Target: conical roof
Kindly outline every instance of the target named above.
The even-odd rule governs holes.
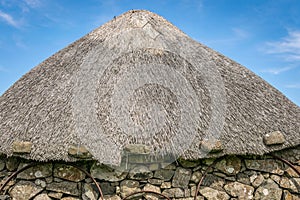
[[[94,158],[104,163],[119,163],[122,150],[131,144],[145,145],[151,153],[162,155],[172,154],[194,159],[229,154],[255,154],[260,155],[275,151],[300,145],[300,108],[273,87],[249,70],[230,59],[195,41],[160,16],[147,11],[130,11],[117,17],[68,46],[47,59],[27,73],[0,97],[0,152],[10,156],[17,152],[14,145],[19,142],[23,147],[30,143],[29,151],[19,155],[27,158],[37,160],[60,160],[71,161],[75,159],[67,153],[73,146],[84,146]],[[274,133],[279,133],[283,140],[273,145],[263,140]],[[219,150],[215,153],[204,151],[211,145]]]

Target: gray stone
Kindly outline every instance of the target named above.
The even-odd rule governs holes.
[[[51,200],[51,198],[46,194],[40,194],[36,196],[33,200]]]
[[[226,200],[230,199],[230,196],[225,192],[216,190],[208,187],[205,187],[199,190],[200,194],[201,194],[208,200]]]
[[[237,181],[241,183],[243,183],[247,185],[248,185],[252,184],[250,182],[249,176],[246,174],[242,173],[238,173],[237,176]]]
[[[285,170],[290,177],[298,177],[299,176],[295,170],[290,167]],[[300,166],[298,166],[294,165],[295,168],[299,171],[300,171]]]
[[[29,168],[18,174],[17,177],[18,179],[33,180],[39,178],[44,178],[48,177],[52,175],[52,164],[40,164],[42,165],[37,165]],[[18,168],[18,170],[24,167],[29,164],[23,163],[21,163]]]
[[[197,166],[200,165],[201,161],[199,160],[188,160],[181,158],[179,158],[178,161],[182,167],[187,168],[192,168]]]
[[[226,184],[224,187],[227,193],[234,197],[237,197],[239,199],[253,199],[253,196],[254,188],[245,184],[244,184],[237,182],[231,182],[233,183]]]
[[[59,178],[66,180],[72,181],[73,182],[77,182],[81,181],[85,179],[85,173],[78,169],[72,166],[63,164],[55,164],[54,167],[53,176]]]
[[[173,163],[169,164],[171,163],[161,163],[161,165],[163,169],[172,170],[176,170],[177,166]]]
[[[12,149],[13,153],[23,154],[24,153],[30,153],[31,151],[32,146],[32,142],[24,141],[14,141],[12,145]]]
[[[69,149],[68,150],[68,154],[73,157],[86,159],[87,158],[91,158],[92,156],[89,152],[84,146],[80,145],[79,146],[77,145],[70,145]]]
[[[117,195],[104,195],[104,199],[107,200],[121,200],[121,198]]]
[[[18,159],[15,157],[9,157],[6,162],[6,167],[8,171],[13,171],[17,170],[18,167],[20,162],[19,159]]]
[[[224,183],[224,179],[213,175],[214,174],[207,174],[204,180],[203,181],[202,185],[204,186],[208,186],[209,187],[215,183],[221,182],[223,181]]]
[[[95,163],[91,168],[91,175],[95,178],[102,180],[113,182],[124,180],[126,178],[127,174],[126,172],[119,171],[111,168],[105,165],[100,165],[102,164]]]
[[[171,180],[171,179],[173,176],[175,172],[173,170],[165,169],[161,169],[156,171],[155,170],[154,177],[162,180],[167,181]]]
[[[184,190],[180,188],[173,188],[169,189],[165,189],[162,193],[162,194],[172,198],[184,197]]]
[[[77,196],[79,195],[79,191],[77,185],[77,183],[66,181],[62,181],[64,182],[53,182],[47,185],[46,188],[47,190],[56,192],[61,193]]]
[[[171,188],[171,182],[163,182],[161,185],[162,190],[163,189],[166,189]]]
[[[19,181],[9,192],[9,193],[12,198],[12,200],[26,200],[30,199],[35,196],[43,190],[44,189],[40,187],[35,185],[35,184],[28,181]]]
[[[281,199],[282,193],[282,191],[275,182],[271,179],[267,179],[261,186],[257,188],[256,193],[255,191],[254,199],[259,200],[274,200]]]
[[[261,185],[264,181],[265,180],[263,175],[259,174],[257,174],[259,175],[255,174],[251,176],[250,179],[251,184],[256,188]]]
[[[141,191],[142,190],[138,187],[140,186],[138,181],[128,180],[123,180],[120,184],[120,193],[123,198],[126,196],[127,196],[132,193],[135,192]]]
[[[191,180],[192,182],[197,183],[201,180],[202,176],[202,173],[198,171],[197,171],[193,172],[193,173],[191,177]]]
[[[175,172],[172,182],[172,186],[174,187],[178,187],[185,188],[188,186],[189,181],[191,177],[191,172],[193,172],[189,169],[185,169],[185,168],[178,167]]]
[[[160,179],[149,179],[148,182],[153,185],[159,185],[160,186],[163,182],[164,184],[164,181]]]
[[[0,171],[2,171],[5,167],[5,162],[0,156]]]
[[[300,196],[299,195],[291,194],[289,191],[285,190],[283,192],[283,200],[300,200]]]
[[[11,199],[9,195],[0,195],[0,200],[10,200]]]
[[[280,181],[280,187],[287,189],[288,189],[293,192],[298,193],[300,193],[300,178],[290,178],[290,179],[286,177],[282,177]]]
[[[285,138],[283,134],[279,131],[273,131],[275,132],[268,133],[264,135],[263,140],[266,145],[274,145],[283,144],[285,142]]]
[[[46,182],[45,181],[40,179],[36,179],[35,182],[35,184],[42,187],[43,188],[47,187],[46,186]]]
[[[84,200],[98,200],[98,195],[96,191],[94,189],[90,184],[86,184],[86,182],[83,187],[82,198]],[[101,187],[101,189],[105,189],[103,188]]]
[[[103,195],[111,195],[115,194],[116,190],[116,188],[112,186],[111,185],[109,182],[102,182],[101,181],[100,186],[102,189]]]
[[[145,191],[150,191],[158,193],[161,193],[161,191],[159,187],[149,184],[146,184],[143,189]],[[145,196],[145,198],[151,200],[149,199],[153,200],[157,200],[159,199],[157,195],[149,193],[146,193]]]
[[[48,196],[53,198],[56,199],[61,199],[63,195],[64,194],[59,192],[59,193],[54,192],[50,192],[49,191]]]
[[[81,200],[79,198],[71,197],[65,197],[60,200]]]
[[[153,173],[145,166],[140,165],[135,167],[131,170],[130,171],[128,175],[129,179],[138,180],[146,180],[153,177]]]
[[[232,156],[231,157],[227,157],[216,163],[216,164],[215,168],[224,173],[228,175],[235,175],[239,173],[242,165],[241,162],[241,161],[238,157]]]
[[[272,159],[258,160],[259,159],[251,160],[247,160],[246,158],[245,163],[247,168],[250,169],[258,171],[266,172],[274,174],[283,175],[284,171],[283,168],[284,168],[282,163],[280,163]]]

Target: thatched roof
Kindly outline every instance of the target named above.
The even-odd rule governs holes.
[[[147,146],[152,153],[183,155],[186,158],[199,158],[229,154],[254,154],[261,155],[274,151],[296,146],[300,144],[300,108],[273,87],[252,72],[232,60],[193,40],[160,16],[147,11],[131,11],[113,19],[50,57],[27,73],[0,97],[0,151],[9,156],[13,154],[13,145],[17,142],[29,142],[30,146],[29,151],[21,156],[36,160],[61,160],[70,161],[74,160],[68,153],[69,148],[79,145],[86,147],[95,159],[105,163],[117,163],[123,149],[129,144],[141,144]],[[276,145],[267,145],[263,140],[264,136],[275,131],[281,131],[284,141]],[[216,154],[203,151],[209,142],[221,147]]]

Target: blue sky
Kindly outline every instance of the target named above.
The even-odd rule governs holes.
[[[0,95],[29,70],[56,52],[114,17],[132,9],[146,9],[161,15],[194,39],[229,57],[245,66],[260,76],[283,93],[296,104],[300,106],[300,0],[189,0],[168,0],[164,1],[144,0],[39,0],[0,0]]]

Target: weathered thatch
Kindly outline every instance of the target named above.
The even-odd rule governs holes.
[[[17,141],[27,141],[33,143],[30,153],[22,154],[24,157],[37,160],[74,160],[67,154],[71,145],[84,145],[97,160],[106,163],[117,163],[120,158],[120,153],[127,144],[142,144],[147,146],[152,153],[181,155],[186,158],[198,158],[228,154],[256,154],[260,155],[300,144],[300,108],[289,100],[282,94],[248,69],[190,38],[163,18],[147,11],[130,11],[116,18],[90,33],[52,56],[31,70],[2,95],[0,99],[0,152],[9,155],[13,154],[12,145]],[[264,134],[279,130],[283,135],[285,140],[283,144],[266,146],[263,141]],[[223,150],[214,154],[203,151],[208,143],[221,146]]]

